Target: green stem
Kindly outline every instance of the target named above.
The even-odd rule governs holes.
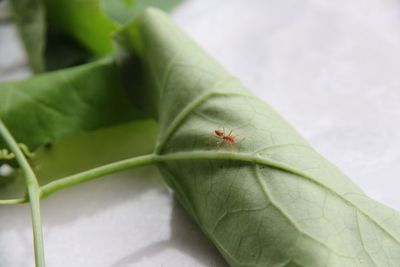
[[[119,161],[99,167],[80,173],[56,180],[41,187],[41,197],[45,198],[59,190],[83,183],[105,175],[133,168],[158,163],[179,160],[219,160],[238,160],[248,162],[253,162],[255,161],[254,157],[249,154],[242,154],[230,152],[201,151],[197,152],[183,152],[164,155],[150,154]]]
[[[180,152],[171,154],[163,155],[152,154],[141,156],[119,161],[99,167],[80,173],[56,180],[41,187],[40,193],[41,191],[40,197],[44,198],[62,189],[70,187],[85,182],[92,180],[96,178],[117,172],[137,167],[170,161],[183,160],[235,160],[252,163],[264,163],[265,159],[259,159],[252,154],[248,154],[229,152],[201,151],[195,152]],[[23,203],[25,199],[17,199],[13,200],[0,200],[0,206],[4,201],[4,204],[14,204]],[[275,166],[279,167],[275,162],[266,162],[271,166]]]
[[[3,205],[9,205],[18,204],[22,204],[27,202],[27,199],[25,198],[21,198],[19,199],[4,199],[0,200],[0,206]]]
[[[102,176],[125,170],[141,166],[149,165],[161,162],[180,160],[207,159],[237,159],[244,160],[242,155],[229,152],[192,152],[188,153],[182,152],[184,153],[177,153],[166,155],[160,155],[152,154],[141,156],[119,161],[99,167],[80,173],[56,180],[41,187],[41,197],[44,198],[60,190],[89,181]],[[245,161],[249,160],[246,156]]]
[[[31,209],[32,219],[33,233],[35,256],[35,261],[36,267],[44,267],[45,265],[43,238],[41,221],[40,210],[40,188],[38,182],[34,173],[32,169],[20,148],[18,144],[15,140],[2,121],[0,119],[0,134],[8,145],[10,149],[14,154],[18,163],[23,171],[25,175],[25,180],[27,188]]]
[[[128,169],[141,166],[153,164],[155,157],[152,153],[149,155],[140,156],[129,159],[123,160],[92,169],[78,174],[73,175],[51,182],[47,184],[41,188],[42,196],[43,198],[48,196],[59,190],[66,188],[85,182],[89,181],[101,176]]]
[[[133,168],[162,162],[178,160],[211,159],[209,160],[218,159],[223,159],[227,160],[232,159],[237,159],[243,161],[254,161],[246,155],[244,156],[240,154],[229,152],[182,152],[166,155],[149,154],[119,161],[99,167],[80,173],[56,180],[41,187],[41,197],[45,198],[58,191],[81,183],[89,181],[102,176],[125,170]]]

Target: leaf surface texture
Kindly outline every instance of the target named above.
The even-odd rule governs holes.
[[[117,36],[121,66],[132,64],[144,66],[140,77],[132,77],[143,86],[135,94],[144,94],[140,90],[146,89],[142,108],[155,116],[160,124],[156,152],[174,159],[158,165],[167,182],[175,191],[179,200],[232,266],[336,266],[400,266],[400,218],[399,213],[369,198],[349,179],[314,150],[280,115],[242,86],[240,82],[212,59],[174,25],[166,15],[155,9],[147,9],[139,19],[129,25]],[[224,126],[227,134],[231,129],[240,141],[233,150],[225,143],[219,150],[214,143],[207,145],[209,137],[220,125]],[[128,51],[138,54],[139,58],[127,57]]]

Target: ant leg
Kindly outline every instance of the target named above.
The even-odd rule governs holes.
[[[221,139],[218,143],[217,141],[217,149],[218,151],[220,147],[225,143],[225,139]]]
[[[210,133],[209,136],[208,141],[208,145],[211,145],[212,141],[212,137],[219,139],[221,139],[221,137],[216,135],[215,133]]]
[[[224,141],[222,138],[221,140],[216,143],[217,147],[217,148],[221,146]]]
[[[219,126],[222,127],[223,134],[225,135],[226,130],[225,129],[224,125]]]

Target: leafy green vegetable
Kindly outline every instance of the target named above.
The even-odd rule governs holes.
[[[158,166],[167,182],[175,191],[179,200],[232,266],[396,266],[400,266],[400,214],[367,197],[356,185],[322,157],[278,114],[242,86],[240,82],[211,59],[187,37],[160,11],[148,8],[139,19],[125,28],[117,38],[120,48],[120,59],[124,68],[132,64],[136,66],[145,65],[141,72],[133,73],[135,82],[140,81],[145,87],[136,88],[137,99],[141,95],[143,108],[158,118],[159,132],[156,150]],[[221,125],[240,136],[249,137],[238,143],[232,152],[227,145],[218,150],[214,144],[207,146],[208,137]],[[127,58],[129,50],[140,57]]]
[[[4,83],[0,85],[0,116],[12,133],[18,142],[26,144],[32,150],[42,145],[51,143],[63,136],[70,135],[76,133],[94,130],[101,127],[113,125],[125,122],[142,116],[132,107],[121,85],[114,62],[110,57],[96,62],[82,66],[35,76],[27,80]],[[0,142],[0,148],[4,148],[4,144]]]

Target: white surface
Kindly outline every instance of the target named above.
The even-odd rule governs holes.
[[[290,0],[278,1],[263,0],[241,1],[192,0],[182,5],[174,14],[175,20],[195,39],[234,73],[251,89],[288,119],[312,144],[315,148],[347,174],[372,197],[400,211],[399,181],[400,165],[400,62],[400,1],[389,0],[319,1]],[[174,200],[154,168],[129,172],[102,179],[61,192],[43,202],[44,229],[48,266],[75,266],[96,267],[149,266],[180,267],[225,266],[220,256]],[[13,207],[0,207],[0,266],[13,267],[33,266],[29,210],[26,206]],[[21,57],[9,51],[15,45],[0,26],[0,70]],[[26,75],[21,72],[12,77]]]
[[[5,2],[0,1],[0,81],[16,79],[21,77],[25,77],[30,75],[29,69],[27,66],[24,53],[22,50],[22,44],[18,40],[18,34],[16,28],[11,25],[10,17],[6,11]]]

